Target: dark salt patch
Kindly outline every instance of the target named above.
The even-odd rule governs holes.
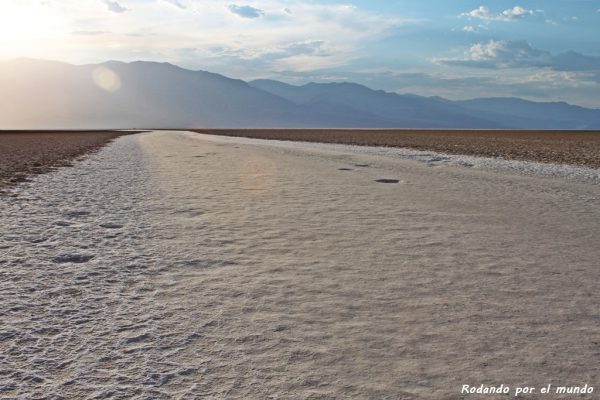
[[[24,176],[20,176],[14,177],[9,179],[9,182],[14,183],[27,182],[31,181],[30,179],[23,175]]]
[[[110,223],[103,223],[99,225],[100,227],[108,229],[116,229],[121,228],[124,226],[120,224]]]
[[[8,339],[13,337],[17,335],[17,332],[13,330],[7,330],[3,331],[0,331],[0,340]]]
[[[159,384],[162,385],[168,384],[176,375],[173,373],[164,373],[166,374],[162,374],[160,378]]]
[[[138,343],[139,342],[144,341],[150,338],[150,336],[148,333],[144,333],[139,335],[128,338],[125,341],[126,344]]]
[[[74,217],[85,216],[90,214],[90,212],[86,211],[80,211],[76,210],[74,211],[68,211],[64,213],[64,216],[67,217]]]
[[[204,262],[200,260],[187,260],[182,262],[185,267],[202,267],[206,266]]]
[[[399,180],[395,179],[378,179],[374,182],[383,183],[391,184],[394,183],[399,183]]]
[[[140,264],[130,264],[125,266],[126,269],[132,270],[147,269],[147,266]]]
[[[64,221],[57,221],[55,224],[58,226],[64,226],[62,227],[70,226],[71,224],[70,222]]]
[[[354,169],[348,168],[338,168],[338,170],[343,171],[351,171]]]
[[[26,240],[34,244],[38,243],[42,243],[48,240],[46,237],[31,237]]]
[[[42,377],[34,375],[28,375],[21,379],[25,382],[36,383],[42,383],[45,381]]]
[[[447,161],[450,159],[447,157],[433,157],[427,161],[431,162]]]
[[[202,158],[206,156],[203,155],[196,155],[192,157],[196,158]]]
[[[184,267],[199,268],[224,267],[223,266],[237,265],[236,261],[222,260],[212,260],[208,259],[206,260],[186,260],[181,263]]]
[[[364,167],[362,168],[366,167],[369,167],[369,164],[354,164],[355,167]]]
[[[179,370],[177,373],[177,375],[182,376],[186,376],[190,375],[198,370],[198,368],[184,368],[186,369]]]
[[[181,215],[188,217],[193,218],[201,216],[205,214],[205,212],[201,210],[192,208],[182,208],[184,209],[179,209],[172,211],[172,214]]]
[[[94,255],[84,254],[63,254],[55,257],[51,260],[55,263],[84,263],[89,261],[94,258]]]

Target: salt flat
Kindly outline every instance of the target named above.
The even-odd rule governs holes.
[[[537,386],[599,384],[600,325],[599,267],[600,185],[589,180],[517,174],[510,170],[497,170],[362,151],[338,145],[283,144],[180,132],[155,132],[121,137],[104,149],[72,167],[35,177],[0,199],[0,398],[98,398],[307,399],[320,398],[459,399],[462,385],[496,384]]]

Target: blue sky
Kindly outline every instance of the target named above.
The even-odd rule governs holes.
[[[380,1],[204,0],[3,0],[0,4],[0,59],[27,57],[54,59],[80,64],[101,62],[111,59],[126,61],[138,60],[167,61],[186,68],[207,70],[242,79],[273,78],[296,84],[312,81],[325,82],[351,80],[378,89],[431,96],[436,95],[456,99],[490,96],[515,96],[544,101],[562,101],[600,108],[600,0],[483,1],[443,0],[439,1],[395,0]]]

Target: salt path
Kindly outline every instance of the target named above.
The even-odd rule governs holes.
[[[599,385],[600,331],[600,188],[597,170],[459,158],[400,150],[224,138],[186,132],[157,131],[123,137],[72,167],[37,176],[0,198],[0,398],[233,399],[459,399],[462,384],[548,385]]]

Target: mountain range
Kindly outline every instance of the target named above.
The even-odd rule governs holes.
[[[273,80],[258,80],[247,82],[204,71],[191,71],[168,63],[142,62],[125,63],[114,61],[98,64],[77,66],[61,62],[26,59],[19,59],[0,63],[0,129],[86,129],[109,128],[177,128],[229,127],[302,128],[312,127],[369,128],[484,128],[557,129],[600,129],[600,110],[585,108],[561,102],[539,103],[516,98],[482,98],[454,102],[443,98],[385,92],[354,83],[312,83],[296,86]]]

